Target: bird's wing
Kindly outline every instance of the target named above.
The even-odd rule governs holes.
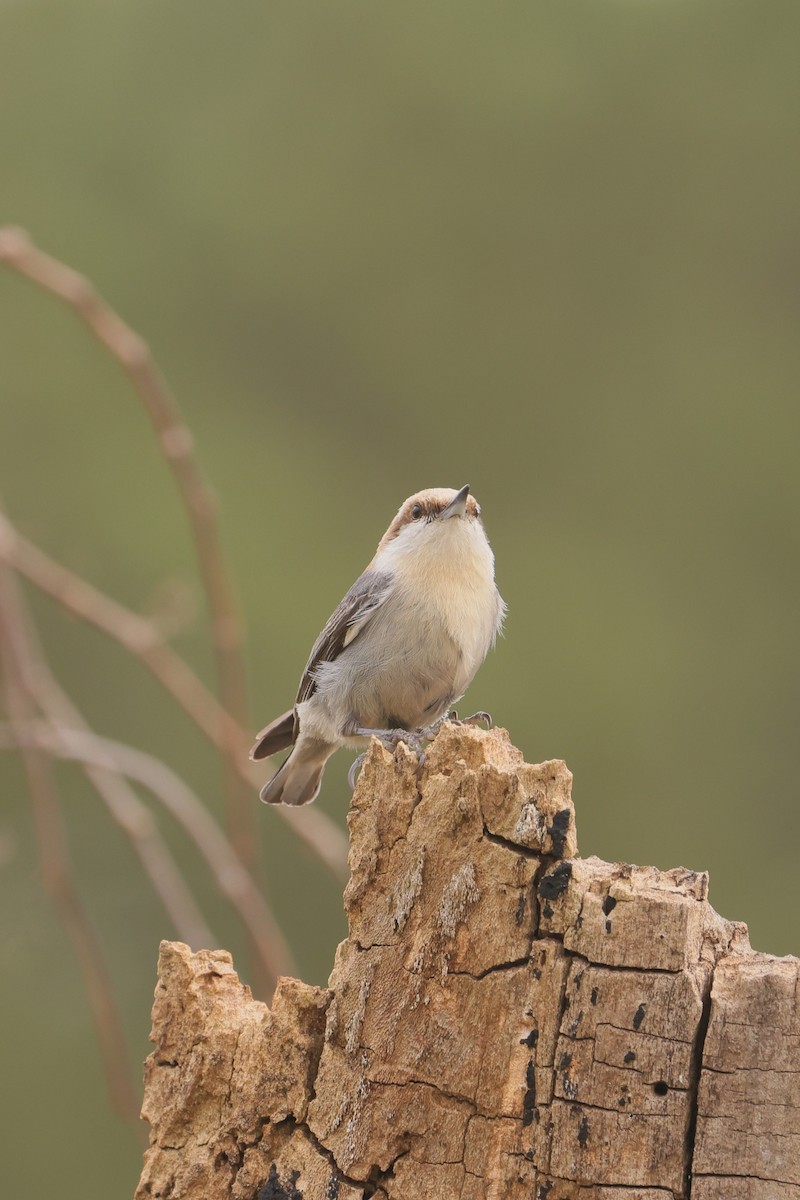
[[[316,690],[315,670],[321,663],[335,660],[343,650],[355,640],[390,594],[392,587],[392,575],[369,570],[359,577],[329,619],[313,648],[299,687],[296,704],[306,701]]]
[[[268,757],[292,745],[296,737],[294,709],[283,714],[259,732],[250,754],[250,759],[259,760]]]

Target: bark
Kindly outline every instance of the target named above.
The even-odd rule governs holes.
[[[350,808],[351,878],[345,893],[350,936],[339,947],[327,990],[282,979],[270,1008],[252,999],[224,951],[190,953],[181,943],[162,943],[143,1114],[153,1129],[136,1200],[155,1197],[246,1200],[480,1200],[790,1200],[800,1200],[800,1033],[798,961],[751,952],[745,927],[722,920],[707,903],[708,876],[683,869],[666,871],[578,858],[569,771],[561,761],[527,766],[504,732],[446,726],[430,748],[419,778],[414,757],[402,746],[393,756],[373,743]]]

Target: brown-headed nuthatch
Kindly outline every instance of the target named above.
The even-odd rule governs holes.
[[[459,490],[431,489],[417,493],[404,502],[379,544],[375,556],[327,622],[313,648],[301,680],[294,707],[260,732],[250,757],[259,760],[292,746],[291,753],[260,793],[264,802],[300,805],[312,802],[318,794],[326,761],[341,745],[361,749],[373,734],[388,745],[430,738],[468,687],[501,628],[505,607],[494,581],[494,558],[481,520],[479,506],[466,485]]]

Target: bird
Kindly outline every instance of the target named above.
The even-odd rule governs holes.
[[[482,522],[480,506],[467,485],[459,489],[429,488],[406,499],[378,544],[375,555],[330,617],[312,648],[293,706],[259,732],[249,757],[258,761],[291,747],[291,753],[259,793],[263,803],[296,806],[311,803],[318,796],[327,759],[340,747],[363,749],[374,735],[390,749],[405,740],[421,753],[423,740],[433,736],[446,718],[456,719],[451,706],[463,695],[501,630],[506,608],[495,583],[494,557]],[[468,721],[491,720],[487,713],[478,713]],[[354,772],[363,755],[351,767],[350,782],[354,787]]]

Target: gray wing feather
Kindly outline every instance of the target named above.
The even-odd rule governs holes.
[[[268,757],[292,745],[296,738],[294,709],[281,715],[258,733],[255,744],[250,752],[250,759],[257,760]]]
[[[296,705],[306,700],[316,691],[315,670],[321,663],[334,660],[359,634],[390,594],[392,586],[392,575],[369,571],[361,575],[348,592],[329,619],[313,648],[298,690]]]

